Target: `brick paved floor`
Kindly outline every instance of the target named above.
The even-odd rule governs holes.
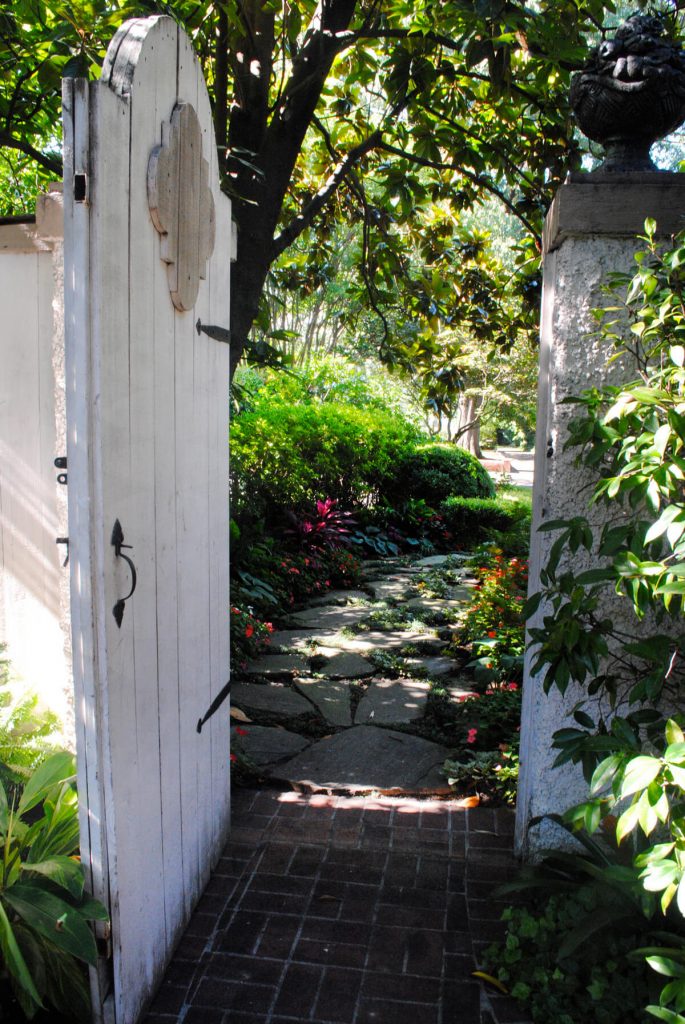
[[[517,869],[511,851],[513,816],[508,810],[466,809],[454,802],[379,799],[301,794],[292,792],[237,790],[234,794],[232,835],[175,955],[144,1024],[504,1024],[517,1024],[524,1016],[508,998],[486,994],[471,976],[483,948],[500,934],[499,916],[505,904],[494,902],[491,891]]]

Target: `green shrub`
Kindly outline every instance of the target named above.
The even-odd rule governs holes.
[[[439,512],[445,527],[459,546],[468,548],[485,541],[493,541],[505,554],[527,557],[530,541],[531,508],[529,502],[512,500],[498,496],[494,498],[474,498],[450,497],[440,504]]]
[[[295,406],[277,405],[242,414],[233,422],[231,442],[233,514],[242,528],[244,521],[262,520],[274,526],[282,523],[284,510],[304,511],[319,499],[336,498],[342,508],[352,508],[364,502],[375,500],[395,475],[398,466],[420,439],[417,429],[398,416],[377,410],[360,409],[349,405],[313,405]]]
[[[396,468],[396,473],[386,492],[386,496],[392,505],[411,499],[422,499],[430,506],[436,508],[447,499],[454,496],[473,498],[494,498],[495,488],[491,478],[476,458],[464,450],[453,445],[431,443],[418,446],[412,451],[408,452]]]
[[[644,940],[644,935],[628,926],[593,933],[592,940],[580,944],[567,956],[560,956],[559,952],[569,935],[608,911],[615,893],[609,886],[604,899],[597,888],[587,885],[572,893],[563,893],[546,897],[536,911],[521,907],[509,908],[503,915],[509,926],[505,944],[489,949],[486,954],[486,966],[526,1008],[535,1024],[585,1024],[590,1021],[600,1024],[643,1024],[645,1017],[643,1007],[649,997],[649,973],[643,963],[633,961],[627,955]]]
[[[497,498],[468,498],[455,496],[448,498],[441,503],[439,510],[447,528],[451,531],[458,542],[464,544],[477,543],[489,538],[493,531],[506,532],[513,528],[527,513],[525,508],[511,502],[504,503]]]
[[[28,779],[20,799],[11,802],[0,784],[0,1009],[0,1019],[18,1021],[20,1013],[30,1020],[41,1007],[55,1008],[65,1020],[86,1022],[91,1019],[89,986],[84,964],[96,965],[98,948],[88,922],[109,919],[105,907],[85,893],[85,872],[78,860],[79,829],[74,757],[66,751],[52,754]]]
[[[0,782],[11,797],[19,794],[28,776],[54,749],[53,739],[60,722],[55,714],[39,707],[38,697],[30,694],[19,696],[13,692],[10,662],[4,657],[6,646],[0,643]]]

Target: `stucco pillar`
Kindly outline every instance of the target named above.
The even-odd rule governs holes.
[[[685,228],[685,174],[651,173],[643,174],[576,175],[560,188],[547,216],[544,235],[543,287],[540,360],[529,594],[540,590],[540,568],[544,567],[557,534],[537,532],[544,522],[586,514],[594,525],[602,525],[603,509],[588,510],[590,478],[587,471],[574,465],[575,452],[564,452],[569,420],[577,414],[576,407],[562,404],[563,400],[593,386],[633,379],[635,368],[625,360],[607,365],[610,347],[598,339],[592,310],[611,304],[603,288],[611,272],[634,270],[634,253],[645,245],[638,240],[648,216],[656,221],[658,234],[665,237]],[[568,764],[552,768],[558,752],[550,748],[554,731],[575,724],[570,713],[585,691],[571,684],[563,698],[555,688],[545,696],[541,679],[531,672],[533,658],[529,652],[525,659],[521,735],[521,767],[517,814],[516,848],[523,857],[534,857],[539,849],[560,844],[560,831],[548,821],[527,830],[531,817],[562,811],[585,798],[587,791],[580,769]],[[634,618],[625,601],[617,599],[611,610],[615,621],[623,616],[634,629]],[[543,604],[528,625],[541,626],[547,610]]]

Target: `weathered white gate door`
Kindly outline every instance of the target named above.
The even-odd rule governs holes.
[[[134,1024],[151,993],[225,840],[229,817],[229,730],[225,708],[197,733],[197,721],[228,679],[228,346],[199,331],[196,324],[225,326],[229,323],[230,203],[221,195],[209,102],[201,72],[187,37],[169,17],[127,21],[110,45],[100,82],[65,82],[65,317],[66,323],[69,523],[74,661],[83,855],[94,893],[111,907],[112,968],[94,975],[96,1019]]]

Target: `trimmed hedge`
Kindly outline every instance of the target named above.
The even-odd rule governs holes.
[[[466,546],[486,540],[496,539],[502,541],[502,537],[496,535],[511,535],[517,549],[519,539],[524,541],[524,552],[530,527],[530,509],[527,504],[495,499],[485,499],[452,497],[441,503],[439,510],[446,527],[461,545]]]
[[[344,404],[278,405],[243,413],[233,421],[231,437],[231,468],[233,515],[239,522],[261,520],[273,525],[282,525],[284,511],[308,510],[317,499],[336,498],[345,510],[377,500],[394,479],[398,467],[423,438],[416,428],[400,417],[377,409],[363,409]]]
[[[412,499],[423,499],[427,505],[436,508],[445,500],[454,496],[470,498],[494,498],[495,488],[493,481],[477,459],[467,451],[451,444],[428,443],[420,445],[406,455],[396,469],[395,477],[386,490],[386,496],[390,503],[397,505]]]

